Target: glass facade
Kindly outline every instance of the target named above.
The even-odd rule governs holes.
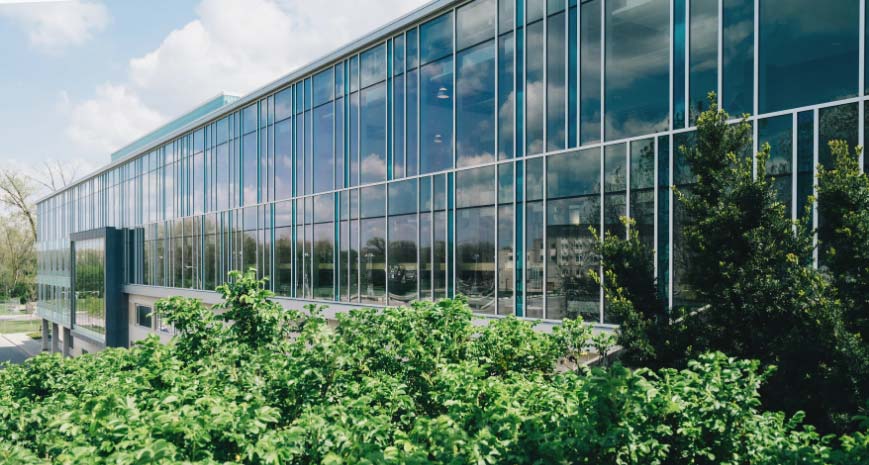
[[[692,128],[713,90],[731,115],[749,114],[760,144],[769,143],[773,152],[767,171],[795,217],[806,213],[815,162],[830,163],[826,142],[837,137],[862,144],[863,104],[859,0],[837,0],[819,9],[809,0],[480,0],[453,2],[443,0],[424,17],[404,19],[360,48],[315,65],[130,158],[116,163],[39,203],[39,310],[47,319],[68,321],[74,310],[76,324],[99,335],[101,317],[94,274],[82,274],[97,266],[70,255],[70,235],[106,226],[125,230],[125,282],[135,285],[210,291],[223,282],[229,269],[255,268],[281,298],[359,305],[399,305],[417,300],[465,295],[476,313],[557,320],[579,316],[596,323],[614,323],[603,308],[600,290],[588,273],[596,269],[590,226],[619,236],[627,233],[620,217],[631,216],[643,242],[655,248],[659,291],[674,304],[691,304],[694,292],[682,284],[688,258],[680,246],[684,217],[668,186],[690,189],[692,178],[678,147],[692,142]],[[100,254],[80,243],[81,257]]]

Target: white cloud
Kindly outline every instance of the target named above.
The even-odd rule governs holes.
[[[148,131],[157,128],[165,118],[161,114],[145,105],[135,93],[130,92],[127,87],[111,84],[105,84],[98,87],[94,98],[74,106],[70,111],[70,124],[67,130],[67,136],[85,152],[101,156],[105,156],[139,137]]]
[[[202,0],[198,6],[196,19],[169,33],[158,47],[142,56],[130,59],[127,82],[112,85],[111,89],[120,90],[123,98],[108,99],[105,89],[93,99],[74,106],[71,134],[77,134],[76,141],[88,143],[92,136],[100,140],[99,146],[114,150],[154,128],[154,115],[167,115],[158,122],[179,115],[224,90],[247,93],[267,84],[421,5],[428,0],[341,0],[321,1],[299,0]],[[126,118],[124,127],[130,131],[110,136],[99,136],[100,132],[118,132],[111,118],[92,118],[96,108]],[[86,116],[89,121],[78,121]]]
[[[55,52],[69,46],[81,45],[92,37],[94,33],[103,30],[111,19],[107,9],[103,4],[90,1],[78,0],[52,2],[22,2],[4,5],[0,5],[0,15],[11,19],[27,32],[30,43],[36,48],[50,52]]]

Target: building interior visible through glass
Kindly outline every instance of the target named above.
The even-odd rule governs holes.
[[[732,116],[748,115],[760,144],[770,143],[773,155],[767,168],[794,217],[804,214],[816,160],[829,165],[828,140],[840,139],[863,144],[864,93],[860,54],[861,0],[728,0],[476,0],[469,2],[438,1],[439,13],[396,23],[365,48],[352,48],[220,111],[197,126],[112,165],[39,203],[39,311],[59,318],[70,313],[70,272],[75,269],[75,325],[96,333],[105,331],[101,276],[102,252],[97,243],[76,242],[75,267],[69,263],[69,236],[74,233],[107,226],[126,230],[126,283],[143,286],[211,290],[224,281],[228,270],[256,268],[278,295],[292,299],[364,305],[400,305],[416,300],[465,295],[476,313],[556,320],[580,316],[598,324],[619,323],[607,315],[600,289],[588,273],[597,269],[591,227],[614,234],[627,234],[620,217],[632,217],[643,242],[654,248],[659,292],[673,304],[691,305],[694,293],[682,280],[688,258],[680,248],[685,217],[669,186],[690,190],[693,179],[679,148],[690,143],[698,114],[708,108],[710,91]]]

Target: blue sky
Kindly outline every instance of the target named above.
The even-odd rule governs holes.
[[[14,168],[40,178],[46,174],[43,163],[59,163],[81,176],[108,162],[110,153],[223,90],[247,93],[424,4],[426,0],[85,0],[50,1],[0,0],[0,84],[4,101],[0,108],[0,168]]]

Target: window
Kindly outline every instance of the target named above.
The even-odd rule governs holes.
[[[625,236],[626,232],[621,220],[627,213],[626,209],[627,173],[627,153],[625,144],[617,144],[604,147],[604,221],[603,228],[605,232],[621,237]]]
[[[759,105],[761,114],[855,96],[858,90],[859,38],[860,13],[858,0],[843,0],[825,3],[822,9],[815,0],[763,0],[759,6]]]
[[[152,328],[152,309],[149,307],[140,305],[136,305],[136,323],[138,326],[150,329]]]
[[[360,184],[366,184],[386,180],[386,111],[387,107],[386,96],[386,83],[380,83],[361,91],[360,157]]]
[[[275,218],[274,222],[275,232],[275,264],[274,289],[277,295],[288,297],[292,296],[292,268],[293,264],[292,259],[292,204],[289,200],[275,205]]]
[[[498,103],[497,107],[498,115],[498,137],[499,159],[508,159],[513,158],[514,150],[514,107],[515,103],[514,74],[514,41],[512,33],[507,33],[498,38]]]
[[[594,252],[596,244],[589,227],[599,229],[600,215],[600,149],[596,148],[548,157],[547,214],[547,318],[553,319],[582,317],[587,321],[600,321],[599,285],[589,276],[589,270],[596,269],[598,265]]]
[[[656,158],[654,138],[645,140],[631,142],[630,153],[630,215],[635,222],[634,226],[638,231],[640,239],[650,250],[654,248],[655,212],[655,168]]]
[[[275,125],[275,198],[279,200],[291,198],[292,194],[292,120],[288,119],[280,122]],[[220,146],[217,153],[219,158],[221,155]],[[227,204],[224,201],[222,205]],[[220,210],[226,210],[225,207]]]
[[[334,121],[334,113],[332,103],[326,103],[314,109],[313,113],[314,127],[313,147],[314,151],[313,157],[314,169],[313,187],[315,193],[328,191],[334,189],[334,182],[333,172],[334,166],[334,134],[335,130]]]
[[[513,301],[514,297],[514,270],[513,235],[514,228],[513,213],[515,207],[514,200],[514,168],[512,163],[498,165],[498,230],[497,259],[498,265],[497,274],[498,314],[503,315],[514,315]]]
[[[722,73],[723,87],[721,91],[722,107],[732,115],[736,116],[753,113],[754,66],[754,0],[723,0],[723,17],[722,52],[723,66]]]
[[[75,289],[73,325],[77,329],[83,329],[101,336],[105,335],[106,331],[105,284],[105,244],[103,238],[76,241],[73,243],[74,257],[74,285]]]
[[[417,295],[417,198],[418,188],[416,179],[389,184],[388,255],[389,262],[387,267],[389,296],[390,304],[406,304],[416,299]]]
[[[601,56],[602,52],[601,41],[601,0],[596,0],[582,2],[580,9],[580,105],[580,144],[584,145],[599,141],[601,136]]]
[[[690,74],[689,78],[690,100],[690,124],[695,124],[698,116],[708,108],[708,93],[717,91],[718,61],[718,2],[706,0],[690,0]]]
[[[544,34],[544,23],[541,19],[536,22],[529,23],[526,28],[526,43],[527,51],[525,57],[526,76],[525,91],[525,111],[526,116],[525,151],[526,155],[538,154],[544,152],[544,105],[545,93],[544,70],[545,65]]]
[[[365,303],[386,304],[386,278],[385,261],[386,243],[385,204],[386,186],[380,185],[360,190],[360,211],[361,215],[360,226],[360,285],[361,301]]]
[[[544,165],[543,158],[535,158],[526,161],[526,189],[525,194],[527,200],[525,210],[525,261],[524,265],[525,277],[525,316],[529,318],[544,318],[543,294],[544,290],[544,267],[545,261],[544,232],[545,222],[543,201],[544,197]]]
[[[457,59],[456,125],[457,129],[457,167],[472,166],[491,162],[495,160],[495,42],[491,40],[459,53]]]
[[[566,148],[566,77],[566,15],[561,1],[561,8],[551,12],[547,20],[547,81],[546,85],[547,93],[547,130],[546,134],[547,146],[547,151],[560,150]]]
[[[334,252],[335,248],[334,235],[334,194],[327,194],[314,197],[313,256],[312,264],[313,268],[313,297],[319,299],[334,300]]]
[[[608,141],[662,131],[668,129],[669,97],[669,2],[665,0],[652,0],[641,2],[625,0],[611,0],[606,3],[606,25],[605,134]]]
[[[495,0],[477,0],[458,9],[456,22],[457,36],[457,49],[460,50],[473,46],[490,39],[495,36],[495,4]]]
[[[451,168],[453,164],[453,102],[453,61],[451,56],[423,66],[420,71],[421,88],[420,143],[420,173],[425,174],[445,170]]]
[[[452,54],[453,48],[453,27],[452,14],[448,13],[430,21],[420,26],[420,61],[423,65]]]
[[[496,224],[495,220],[496,200],[496,171],[494,165],[456,173],[456,194],[457,224],[461,226],[456,229],[456,267],[457,293],[467,296],[469,304],[475,312],[495,314],[495,238]]]
[[[773,181],[778,192],[778,197],[787,207],[786,212],[790,217],[792,197],[792,161],[793,157],[792,128],[793,118],[791,114],[759,120],[758,125],[758,147],[761,148],[765,144],[770,144],[770,157],[767,162],[766,173]]]

